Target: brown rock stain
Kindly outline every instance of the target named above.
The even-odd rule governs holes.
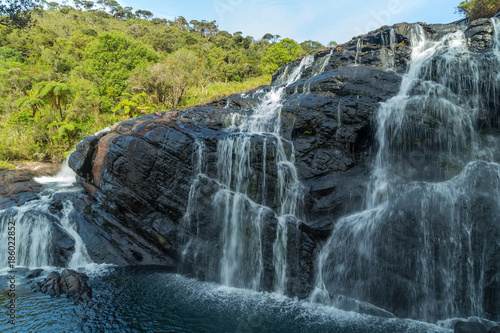
[[[107,157],[107,153],[112,143],[112,140],[119,137],[119,134],[112,133],[105,136],[99,141],[98,145],[97,152],[93,165],[92,171],[92,175],[94,182],[95,186],[99,187],[101,178],[104,171],[106,167]]]

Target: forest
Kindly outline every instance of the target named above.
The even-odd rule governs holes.
[[[166,111],[203,103],[270,83],[271,75],[283,65],[302,56],[316,52],[323,48],[337,46],[334,40],[325,46],[318,42],[309,40],[300,43],[269,32],[259,38],[219,29],[216,21],[190,20],[180,16],[172,20],[156,18],[151,11],[122,6],[114,0],[83,1],[75,0],[72,6],[41,0],[0,0],[0,167],[10,167],[9,161],[27,160],[60,163],[82,138],[124,119],[161,110]],[[487,16],[500,10],[499,0],[468,0],[460,3],[456,9],[470,19]]]
[[[271,74],[283,65],[304,55],[316,52],[325,46],[312,40],[301,42],[268,33],[258,39],[238,32],[231,33],[218,29],[217,21],[189,20],[181,16],[171,20],[155,18],[150,11],[120,6],[115,0],[83,1],[76,0],[73,6],[43,1],[36,4],[34,9],[18,12],[13,17],[1,6],[0,27],[0,164],[9,167],[9,161],[28,160],[60,163],[82,138],[124,119],[161,110],[166,111],[202,103],[270,83]],[[16,3],[32,2],[24,0]]]

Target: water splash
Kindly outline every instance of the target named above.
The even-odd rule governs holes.
[[[68,158],[64,162],[62,167],[58,173],[54,176],[50,176],[34,177],[35,181],[41,184],[52,184],[58,187],[68,187],[73,185],[76,181],[76,173],[69,167],[68,162]]]

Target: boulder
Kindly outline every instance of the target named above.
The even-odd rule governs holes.
[[[44,270],[42,269],[34,269],[29,271],[26,277],[27,279],[31,279],[39,277]]]
[[[87,283],[88,277],[83,273],[79,273],[71,269],[65,269],[60,273],[56,271],[50,272],[46,278],[41,281],[31,283],[31,289],[36,292],[41,292],[54,297],[58,297],[64,294],[70,299],[76,302],[88,302],[92,297],[92,290]]]

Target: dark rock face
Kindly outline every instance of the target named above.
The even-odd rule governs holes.
[[[486,333],[487,331],[486,327],[482,324],[481,323],[469,322],[460,321],[455,324],[454,329],[454,333]]]
[[[216,180],[219,168],[217,146],[222,139],[239,135],[228,129],[231,117],[251,114],[270,87],[263,87],[243,95],[233,96],[181,111],[159,112],[118,123],[108,132],[85,138],[70,157],[69,164],[80,177],[87,196],[76,209],[85,212],[78,220],[79,231],[93,260],[121,265],[163,265],[176,267],[203,280],[220,281],[222,248],[221,231],[223,227],[214,212],[215,195],[222,185]],[[392,27],[384,27],[338,47],[317,53],[311,66],[304,70],[299,80],[285,87],[280,118],[282,135],[288,155],[294,147],[295,164],[304,192],[302,217],[286,217],[288,243],[286,249],[288,283],[285,292],[290,295],[306,298],[314,287],[315,263],[318,253],[340,217],[359,211],[363,207],[376,146],[375,121],[380,105],[399,92],[402,75],[411,56],[411,24],[400,24]],[[339,304],[345,308],[385,317],[398,316],[412,316],[410,298],[405,295],[412,274],[418,274],[419,263],[412,261],[412,253],[426,241],[413,234],[417,233],[420,205],[424,190],[422,186],[400,189],[407,192],[407,199],[394,198],[393,205],[398,214],[388,211],[379,235],[380,240],[388,239],[405,249],[400,256],[401,267],[394,267],[392,248],[380,246],[378,254],[380,265],[367,266],[367,284],[373,284],[373,299],[387,299],[374,305],[345,298]],[[263,204],[264,198],[276,198],[278,175],[270,168],[263,170],[264,158],[267,166],[272,164],[276,153],[276,137],[250,136],[251,189],[245,195],[246,205]],[[273,266],[273,243],[276,238],[278,198],[264,202],[269,209],[262,213],[262,249],[263,271],[259,289],[272,290],[276,278]],[[488,225],[497,213],[480,185],[464,181],[460,184],[474,190],[470,200],[474,201],[473,220],[485,222],[484,234],[474,236],[475,243],[486,239],[498,239],[498,227]],[[483,301],[488,316],[493,316],[500,307],[498,294],[500,287],[493,276],[498,268],[500,249],[493,245],[482,252],[482,260],[491,261],[492,270],[482,274],[491,282],[488,286],[491,296]],[[465,31],[469,50],[480,53],[492,46],[492,27],[488,20],[474,21]],[[440,152],[430,143],[423,143],[421,149],[411,156],[401,155],[398,178],[422,172],[422,161]],[[427,37],[437,39],[448,33],[465,29],[457,25],[423,25]],[[280,69],[273,79],[273,85],[282,85],[300,63],[296,60]],[[496,104],[491,102],[491,115],[484,118],[484,129],[497,136],[498,124]],[[448,227],[441,224],[437,215],[432,218],[435,235],[446,238]],[[195,180],[200,142],[203,142],[203,174]],[[471,170],[491,178],[491,170],[484,164],[471,165]],[[393,272],[392,279],[370,280],[380,269]],[[190,204],[198,207],[190,225],[183,222]],[[430,132],[436,119],[412,119],[414,123],[429,122]],[[436,274],[434,292],[444,283]],[[458,302],[467,302],[465,291],[457,297]],[[465,203],[467,199],[463,197],[450,205]],[[436,256],[441,249],[431,249]],[[420,286],[409,286],[418,291]]]
[[[85,274],[76,272],[76,271],[69,269],[64,269],[61,273],[54,271],[50,273],[43,281],[35,282],[31,283],[31,289],[36,292],[41,292],[51,296],[59,297],[63,294],[65,294],[67,298],[71,299],[76,302],[81,302],[79,301],[88,302],[92,297],[92,290],[87,283],[88,278]],[[42,272],[36,272],[38,275]]]
[[[486,50],[491,49],[493,42],[493,28],[489,19],[479,19],[474,21],[473,21],[465,31],[465,36],[466,34],[469,49],[474,52],[478,52]]]

